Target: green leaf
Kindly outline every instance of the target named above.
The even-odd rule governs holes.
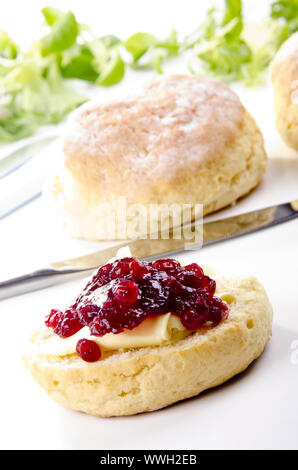
[[[163,62],[167,56],[167,52],[162,48],[158,48],[160,49],[154,49],[154,51],[152,53],[151,62],[155,70],[158,74],[162,74],[163,72],[162,68]]]
[[[72,89],[61,76],[60,72],[55,60],[50,61],[44,71],[43,62],[34,61],[31,59],[27,59],[22,63],[16,63],[10,67],[7,74],[0,73],[0,89],[6,93],[7,101],[0,106],[0,141],[12,141],[30,135],[36,128],[42,124],[55,123],[60,121],[67,114],[81,104],[87,100],[82,96]]]
[[[62,54],[59,58],[58,61],[60,68],[61,73],[64,78],[76,78],[92,82],[96,81],[99,75],[95,68],[93,64],[94,59],[94,55],[87,46],[83,45],[81,46],[77,45],[77,47],[74,47],[74,53],[71,49]]]
[[[136,62],[140,57],[144,55],[149,48],[156,45],[158,41],[154,36],[148,33],[139,32],[129,37],[124,43],[124,45],[128,52],[132,55],[134,62]]]
[[[1,56],[7,59],[14,59],[17,57],[18,51],[18,47],[15,42],[11,39],[7,32],[0,30],[0,58]]]
[[[119,45],[121,41],[117,36],[111,35],[106,35],[99,38],[99,40],[103,43],[106,48],[113,48],[114,46]]]
[[[167,49],[170,54],[177,55],[179,50],[180,45],[177,38],[177,32],[175,28],[173,28],[171,32],[167,38],[163,41],[158,41],[156,45],[156,47],[163,48]]]
[[[277,49],[288,35],[288,26],[274,20],[270,22],[264,22],[262,26],[265,38],[261,44],[259,43],[255,46],[254,42],[249,43],[243,32],[243,24],[241,7],[243,3],[239,0],[225,0],[225,9],[222,21],[216,20],[216,10],[212,9],[207,12],[205,23],[197,30],[194,40],[190,35],[187,39],[186,47],[196,46],[197,56],[202,70],[198,70],[193,61],[190,70],[194,72],[204,73],[226,82],[241,81],[249,86],[262,84],[264,78],[264,74]]]
[[[67,49],[73,45],[77,37],[79,29],[76,19],[73,13],[69,11],[58,18],[53,24],[50,32],[40,40],[42,53],[43,57],[53,53],[57,53]]]
[[[292,23],[283,23],[275,21],[271,21],[273,22],[269,22],[270,34],[269,44],[271,45],[271,49],[270,51],[271,59],[275,53],[280,47],[283,42],[293,33],[290,29],[290,24]]]
[[[271,6],[271,18],[280,20],[284,20],[289,30],[289,35],[297,31],[298,31],[298,0],[279,0],[274,2]]]
[[[63,12],[60,10],[56,8],[52,7],[46,7],[41,10],[46,22],[49,26],[52,26],[62,15],[63,17]]]
[[[24,115],[16,116],[12,116],[2,121],[0,117],[0,142],[11,142],[28,136],[32,134],[36,129],[38,124],[35,120],[31,120],[28,116]]]
[[[218,27],[218,25],[215,19],[215,7],[213,7],[207,10],[205,22],[203,23],[199,29],[201,30],[201,37],[206,39],[204,40],[209,40],[214,37],[214,36]]]
[[[243,28],[242,13],[242,4],[241,0],[225,0],[225,9],[224,16],[222,24],[225,25],[236,19],[235,26],[233,26],[232,30],[227,33],[226,38],[230,40],[234,40],[239,38]]]
[[[135,69],[144,70],[155,69],[157,73],[162,74],[162,66],[165,59],[178,54],[180,46],[177,39],[177,33],[174,28],[169,35],[164,40],[160,41],[153,36],[146,33],[138,33],[127,40],[125,45],[132,55],[135,61],[130,66]]]
[[[39,65],[37,62],[31,59],[27,59],[22,62],[16,62],[8,68],[7,73],[3,77],[0,83],[0,88],[2,93],[15,93],[21,90],[28,85],[38,79],[39,79],[41,72]]]
[[[293,21],[291,20],[297,19],[298,13],[298,0],[277,0],[279,1],[274,1],[271,6],[271,17],[274,18],[283,18],[288,21]]]
[[[236,43],[224,43],[199,54],[199,58],[203,63],[204,71],[209,74],[224,81],[229,82],[236,80],[241,80],[242,76],[242,66],[250,61],[252,56],[252,53],[250,49],[244,41],[239,41]]]
[[[103,86],[110,86],[115,84],[121,81],[124,75],[125,71],[125,65],[119,53],[117,53],[113,58],[108,61],[100,74],[99,78],[97,81],[97,83]]]

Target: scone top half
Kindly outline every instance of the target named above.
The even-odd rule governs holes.
[[[237,95],[224,84],[207,78],[188,75],[172,75],[152,83],[140,95],[107,104],[89,103],[80,108],[73,116],[64,140],[65,167],[54,183],[54,193],[64,213],[64,222],[72,235],[87,238],[99,238],[103,221],[98,212],[98,204],[109,203],[112,207],[120,197],[125,197],[127,204],[204,204],[204,213],[209,213],[233,202],[257,185],[265,169],[266,159],[262,136],[254,121],[242,105]]]
[[[288,40],[283,43],[270,66],[270,72],[274,95],[274,103],[276,115],[276,124],[281,136],[288,145],[298,151],[298,62],[298,32],[291,36]]]

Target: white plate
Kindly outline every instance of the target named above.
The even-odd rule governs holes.
[[[202,449],[225,448],[252,448],[256,449],[297,448],[298,403],[297,399],[298,381],[298,331],[296,294],[298,274],[297,251],[298,221],[293,221],[275,228],[205,249],[198,253],[186,253],[183,257],[214,266],[227,273],[254,273],[264,284],[274,307],[274,321],[273,336],[264,353],[247,371],[225,384],[200,396],[156,412],[121,418],[101,419],[64,409],[50,400],[33,380],[22,364],[19,354],[22,342],[33,326],[38,325],[50,307],[58,307],[69,301],[79,288],[81,280],[1,302],[1,323],[2,333],[0,347],[2,384],[0,393],[3,406],[1,415],[2,425],[1,448],[64,449]]]
[[[213,266],[223,273],[255,274],[265,286],[274,308],[274,326],[272,339],[262,356],[244,373],[221,387],[158,412],[123,418],[101,419],[66,410],[50,400],[25,370],[20,358],[21,343],[34,325],[39,325],[50,307],[58,307],[71,299],[79,288],[80,282],[76,281],[1,302],[1,338],[0,347],[2,384],[0,389],[1,415],[0,446],[4,448],[45,449],[160,449],[267,448],[298,448],[298,399],[298,368],[296,351],[298,336],[297,282],[298,278],[298,219],[280,226],[208,248],[196,253],[183,253],[182,257]],[[0,277],[6,277],[16,270],[20,271],[44,264],[47,260],[75,256],[99,248],[100,244],[71,240],[61,231],[48,225],[44,205],[38,200],[0,222]],[[222,211],[222,215],[245,211],[298,198],[298,154],[284,146],[275,128],[271,94],[269,89],[247,90],[237,87],[242,100],[255,117],[264,134],[267,149],[271,159],[264,181],[256,191],[232,208]]]

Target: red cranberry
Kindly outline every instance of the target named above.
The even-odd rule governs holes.
[[[154,268],[159,271],[164,271],[168,273],[176,273],[180,271],[181,270],[181,266],[179,262],[175,260],[171,259],[162,259],[154,262],[153,265]]]
[[[97,274],[97,278],[101,279],[106,278],[104,279],[109,279],[109,273],[111,272],[113,265],[110,263],[107,264],[102,266],[101,267]]]
[[[200,315],[196,309],[191,309],[184,311],[181,315],[181,321],[182,323],[187,329],[192,330],[196,330],[202,327],[205,321],[207,313],[208,313],[208,309],[206,309],[205,314],[206,315],[202,314]]]
[[[84,290],[92,291],[105,284],[111,280],[110,277],[110,273],[113,266],[110,262],[108,264],[101,266],[98,271],[94,274],[90,282],[89,282]]]
[[[188,265],[183,268],[187,271],[189,271],[193,272],[200,278],[204,276],[204,274],[203,270],[198,264],[194,263]]]
[[[144,276],[142,280],[139,284],[140,295],[138,301],[138,306],[142,309],[150,314],[154,313],[158,313],[160,314],[169,312],[169,300],[170,294],[169,289],[165,289],[163,286],[163,282],[167,277],[166,273],[157,272],[155,273],[150,273]]]
[[[207,276],[204,276],[204,277],[200,279],[200,283],[199,286],[201,290],[205,291],[208,296],[213,297],[213,296],[215,293],[216,287],[216,283],[214,280]]]
[[[146,317],[147,313],[140,309],[132,309],[122,308],[118,306],[102,309],[101,314],[92,321],[89,326],[91,334],[95,336],[102,336],[108,333],[112,333],[116,334],[120,333],[126,329],[130,330],[134,328],[140,324]]]
[[[180,282],[179,282],[175,279],[171,277],[169,277],[163,281],[163,285],[169,289],[171,293],[171,294],[176,295],[182,294],[183,290],[183,287]]]
[[[124,257],[126,258],[121,258],[120,262],[121,261],[123,263],[129,264],[133,261],[135,261],[135,258],[131,257]]]
[[[94,341],[86,339],[82,339],[77,342],[76,349],[77,353],[84,361],[91,362],[95,362],[99,360],[101,356],[101,351],[99,346]]]
[[[180,272],[177,277],[180,282],[184,285],[189,287],[198,288],[201,286],[201,282],[199,277],[192,271],[189,271],[185,270],[181,272]]]
[[[114,333],[118,332],[118,333],[122,332],[124,328],[120,324],[120,320],[117,307],[111,299],[107,299],[104,303],[100,309],[99,308],[98,314],[92,321],[89,325],[91,335],[98,336],[102,336],[108,333]],[[115,326],[115,322],[118,327],[118,331],[116,331]],[[118,321],[114,318],[117,316],[118,317]]]
[[[54,309],[46,319],[46,325],[54,328],[54,332],[65,338],[74,334],[87,324],[92,335],[102,336],[108,333],[118,334],[127,329],[132,329],[136,327],[148,316],[170,312],[180,317],[184,326],[191,330],[195,330],[199,328],[215,326],[228,317],[228,307],[219,299],[214,296],[216,285],[214,280],[203,274],[203,270],[195,263],[190,264],[183,269],[177,261],[169,259],[158,260],[153,263],[132,258],[125,258],[101,267],[78,297],[73,305],[63,313]]]
[[[138,280],[142,279],[143,276],[148,273],[148,270],[144,263],[140,263],[139,261],[133,259],[130,263],[129,265],[130,271],[131,276],[134,281],[138,281]]]
[[[129,274],[130,270],[129,268],[129,264],[122,260],[118,260],[113,263],[113,266],[110,273],[110,279],[117,279],[125,276]]]
[[[137,285],[135,282],[128,280],[124,280],[117,284],[113,287],[113,291],[114,297],[116,301],[127,306],[133,306],[136,302],[138,297],[139,289]]]
[[[89,304],[85,305],[78,308],[78,315],[80,323],[84,325],[84,326],[89,325],[92,320],[96,317],[98,310],[98,309],[95,305]]]
[[[103,326],[101,320],[99,317],[96,317],[89,325],[91,335],[94,336],[102,336],[106,333],[104,328],[104,324]]]
[[[60,317],[62,313],[60,310],[52,309],[48,315],[46,316],[45,323],[46,326],[54,329],[57,325]]]
[[[77,317],[76,313],[70,310],[66,310],[60,317],[57,325],[54,331],[55,333],[64,338],[69,337],[73,335],[79,331],[82,327],[84,325],[81,325],[78,318]]]
[[[218,298],[214,297],[210,300],[210,305],[209,316],[208,320],[211,321],[213,326],[215,326],[221,322],[221,321],[226,319],[228,315],[228,308],[226,304],[224,304],[222,300]]]

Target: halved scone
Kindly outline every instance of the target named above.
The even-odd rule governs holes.
[[[124,330],[124,339],[118,348],[105,341],[105,335],[93,339],[98,342],[102,350],[102,357],[96,362],[86,362],[76,353],[75,344],[85,333],[77,337],[74,343],[70,340],[61,338],[48,328],[32,336],[31,342],[23,356],[26,365],[35,379],[51,398],[68,408],[103,417],[128,415],[155,410],[196,395],[209,388],[219,385],[245,369],[250,363],[260,355],[271,336],[272,324],[272,308],[264,289],[255,278],[225,278],[207,269],[206,273],[216,281],[215,296],[226,306],[220,319],[212,324],[208,321],[195,331],[185,328],[179,320],[178,325],[169,322],[170,314],[157,315],[161,325],[155,324],[156,329],[153,335],[148,330],[144,337],[150,336],[151,346],[144,342],[127,344]],[[123,333],[117,334],[109,333],[108,335],[120,338]]]

